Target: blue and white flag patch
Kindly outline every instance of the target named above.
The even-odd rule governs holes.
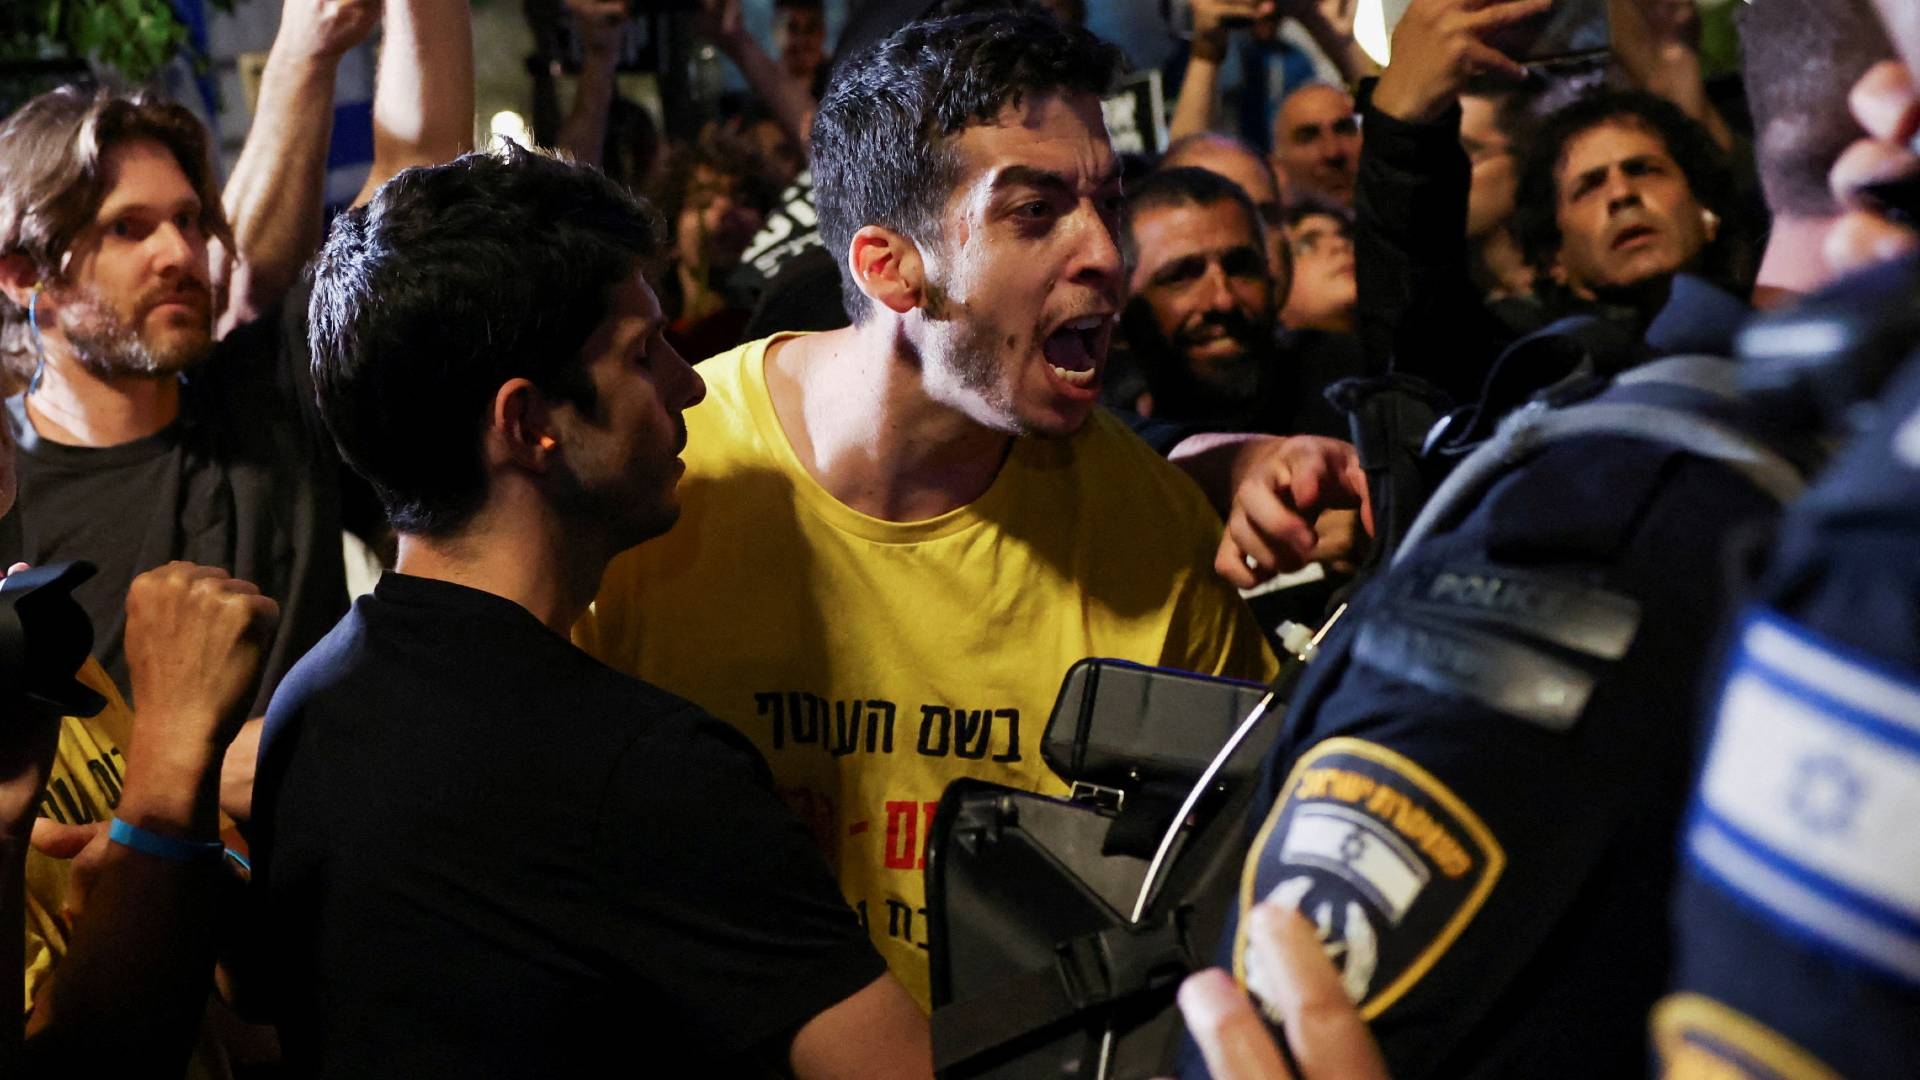
[[[1689,864],[1751,903],[1800,939],[1912,985],[1920,982],[1920,675],[1847,653],[1774,614],[1757,611],[1745,618],[1719,701],[1714,737],[1702,773],[1686,844]]]
[[[1337,736],[1314,745],[1296,761],[1244,863],[1233,952],[1233,972],[1279,1023],[1267,1003],[1278,1000],[1277,973],[1262,971],[1246,939],[1249,914],[1257,903],[1272,900],[1301,911],[1312,923],[1347,992],[1365,1019],[1372,1020],[1409,992],[1443,957],[1483,905],[1505,867],[1505,851],[1474,810],[1440,780],[1414,762],[1383,745]]]

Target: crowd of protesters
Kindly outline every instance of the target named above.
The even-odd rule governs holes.
[[[1828,446],[1778,438],[1724,471],[1638,451],[1542,458],[1438,525],[1415,517],[1388,443],[1425,443],[1421,496],[1524,413],[1603,396],[1668,357],[1728,356],[1743,323],[1914,242],[1897,222],[1857,212],[1859,183],[1902,176],[1919,102],[1869,0],[1761,0],[1742,20],[1743,80],[1707,79],[1697,9],[1687,0],[1612,3],[1611,52],[1524,64],[1518,42],[1549,0],[1412,0],[1381,66],[1356,44],[1350,2],[1193,0],[1168,75],[1167,147],[1116,155],[1100,107],[1129,62],[1086,28],[1083,4],[1009,0],[870,0],[830,43],[820,0],[776,0],[772,43],[748,33],[737,0],[707,0],[683,18],[749,85],[683,139],[619,91],[617,51],[628,0],[565,0],[581,66],[551,147],[473,152],[474,77],[468,0],[285,0],[245,147],[222,178],[197,119],[151,93],[73,86],[47,91],[0,121],[0,566],[94,565],[73,596],[92,627],[92,656],[51,696],[1,687],[0,938],[21,949],[23,1021],[0,1034],[0,1070],[158,1075],[552,1076],[629,1060],[640,1072],[821,1077],[932,1075],[924,842],[947,785],[973,779],[1065,796],[1037,740],[1064,671],[1088,655],[1269,682],[1292,634],[1355,600],[1362,621],[1401,617],[1433,582],[1382,549],[1445,552],[1433,573],[1513,574],[1560,613],[1632,610],[1616,660],[1529,610],[1408,632],[1362,629],[1278,749],[1243,909],[1219,956],[1241,979],[1189,981],[1190,1075],[1289,1077],[1256,1006],[1307,1077],[1610,1075],[1649,1068],[1644,1019],[1666,988],[1672,868],[1712,641],[1740,600],[1723,553],[1781,513],[1765,475],[1816,476]],[[1430,918],[1450,863],[1402,855],[1423,884],[1364,932],[1308,902],[1297,819],[1292,769],[1328,763],[1424,792],[1442,835],[1467,837],[1483,888]],[[322,218],[336,70],[378,32],[374,164],[350,210]],[[1625,801],[1608,819],[1578,765],[1544,767],[1521,751],[1579,721]],[[385,553],[379,585],[349,597],[342,533]],[[1389,437],[1367,421],[1382,394],[1435,424]],[[1315,898],[1381,882],[1320,860]],[[1503,678],[1561,692],[1554,709],[1512,704]],[[1696,1055],[1730,1028],[1674,1028]],[[1739,429],[1744,413],[1719,403],[1699,423]]]

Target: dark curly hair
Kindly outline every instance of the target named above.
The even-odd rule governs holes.
[[[913,23],[839,65],[812,126],[812,172],[821,236],[841,266],[843,301],[854,323],[863,322],[872,305],[850,276],[843,257],[854,233],[870,223],[894,229],[923,244],[938,238],[940,213],[960,176],[950,137],[968,126],[990,122],[1028,97],[1061,92],[1104,96],[1125,66],[1119,50],[1084,29],[1066,26],[1046,15],[1002,10]]]
[[[1695,201],[1718,216],[1722,227],[1697,258],[1695,270],[1720,283],[1735,284],[1744,260],[1744,238],[1738,235],[1739,214],[1733,173],[1725,157],[1706,130],[1666,99],[1641,91],[1602,90],[1580,98],[1552,113],[1541,125],[1523,165],[1516,197],[1513,231],[1528,262],[1548,281],[1563,242],[1558,222],[1558,170],[1573,139],[1605,123],[1620,122],[1644,128],[1658,136],[1685,177]]]

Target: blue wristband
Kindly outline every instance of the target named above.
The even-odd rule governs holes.
[[[109,840],[145,854],[171,861],[188,862],[221,855],[225,846],[219,841],[198,842],[181,840],[146,830],[115,817],[110,824]]]

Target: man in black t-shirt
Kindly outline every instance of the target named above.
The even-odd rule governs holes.
[[[320,410],[345,459],[373,484],[400,539],[398,566],[292,671],[269,708],[252,824],[264,965],[287,1057],[300,1076],[568,1076],[624,1059],[650,1075],[931,1076],[926,1022],[876,954],[804,830],[773,793],[765,765],[742,739],[686,701],[598,664],[567,640],[614,554],[668,530],[677,518],[685,410],[705,395],[702,380],[661,336],[666,318],[638,266],[657,251],[650,212],[596,171],[515,149],[404,173],[338,222],[315,267],[310,326]]]
[[[248,140],[222,192],[204,128],[188,110],[149,96],[66,86],[35,97],[0,124],[0,361],[10,390],[3,418],[18,439],[21,506],[0,522],[0,565],[88,558],[101,572],[75,593],[94,623],[97,656],[124,693],[129,689],[121,641],[126,590],[136,574],[175,559],[216,566],[259,585],[284,613],[252,709],[262,711],[274,685],[346,607],[337,460],[314,412],[300,320],[280,318],[284,298],[319,241],[334,75],[342,56],[367,38],[383,13],[379,0],[287,0],[266,68]],[[378,137],[367,192],[405,165],[449,159],[471,143],[472,83],[465,0],[394,0],[388,4],[374,107]]]

